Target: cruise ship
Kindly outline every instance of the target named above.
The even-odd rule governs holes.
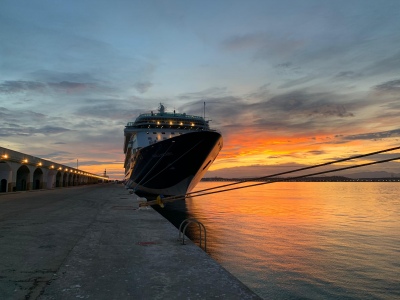
[[[125,178],[124,182],[127,188],[133,190],[139,197],[148,197],[185,195],[190,192],[203,177],[223,147],[223,138],[219,132],[210,128],[209,123],[203,117],[173,112],[166,112],[164,105],[160,103],[158,111],[139,115],[134,122],[128,122],[124,130],[125,141],[124,146],[125,159],[124,163],[125,171]]]

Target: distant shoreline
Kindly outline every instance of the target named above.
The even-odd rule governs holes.
[[[284,178],[270,178],[262,179],[256,178],[252,180],[251,178],[224,178],[218,177],[204,178],[200,181],[210,181],[214,182],[229,181],[246,181],[265,182],[269,181],[274,182],[400,182],[400,177],[395,177],[373,178],[351,178],[340,176],[331,176],[329,177],[317,177],[295,178],[286,177]]]

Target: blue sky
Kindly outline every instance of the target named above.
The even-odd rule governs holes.
[[[106,168],[110,176],[123,177],[123,127],[140,113],[156,109],[161,101],[170,110],[201,115],[206,101],[206,115],[224,136],[224,148],[209,172],[210,176],[242,175],[261,176],[292,167],[309,165],[343,157],[398,146],[400,129],[400,2],[396,0],[370,1],[154,1],[41,1],[1,0],[0,6],[0,146],[73,166],[78,158],[82,169],[100,174]],[[394,173],[400,173],[399,162],[376,167]]]

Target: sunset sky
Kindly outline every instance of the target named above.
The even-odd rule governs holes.
[[[230,1],[172,1],[30,0],[0,0],[0,146],[75,167],[78,158],[80,169],[101,175],[106,168],[111,178],[123,179],[123,129],[128,121],[133,121],[138,114],[156,110],[161,101],[168,110],[203,116],[203,103],[206,102],[206,118],[211,120],[211,126],[221,131],[224,138],[224,148],[206,176],[242,177],[247,176],[256,177],[392,147],[400,146],[400,0],[275,1],[264,0]],[[359,169],[351,172],[380,170],[400,174],[400,161]],[[390,154],[372,157],[385,160]]]

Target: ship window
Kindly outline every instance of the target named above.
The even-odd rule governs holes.
[[[153,132],[153,134],[156,134],[156,132]]]
[[[162,134],[165,134],[165,132],[162,132]]]
[[[176,133],[172,132],[170,133],[173,135]]]

